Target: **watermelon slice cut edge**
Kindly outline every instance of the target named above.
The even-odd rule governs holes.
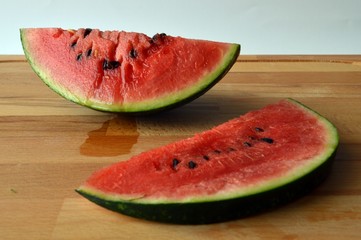
[[[141,33],[118,31],[101,31],[97,29],[90,29],[66,30],[58,28],[24,28],[19,31],[24,52],[32,68],[48,87],[66,99],[86,107],[102,111],[129,113],[144,113],[155,112],[180,106],[189,102],[202,95],[223,78],[233,65],[240,53],[240,44],[225,43],[183,38],[156,34],[158,41]]]
[[[152,150],[133,157],[128,161],[117,163],[96,172],[81,186],[76,191],[91,201],[105,208],[131,216],[156,221],[183,224],[199,224],[221,222],[251,215],[286,204],[308,193],[324,181],[329,174],[339,141],[337,130],[329,121],[317,113],[292,99],[287,99],[259,110],[253,111],[236,119],[231,120],[212,129],[198,134],[193,137]],[[188,160],[183,160],[184,156],[195,163],[191,167]],[[174,167],[174,158],[179,162]]]

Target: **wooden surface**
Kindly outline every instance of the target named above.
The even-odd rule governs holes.
[[[147,117],[125,117],[94,111],[66,101],[50,90],[33,72],[22,56],[0,56],[0,239],[183,239],[336,239],[361,239],[361,55],[348,56],[241,56],[228,75],[210,91],[190,104],[169,112]],[[131,218],[105,210],[77,195],[74,191],[94,170],[114,162],[127,159],[132,155],[186,137],[249,111],[290,96],[313,108],[333,122],[339,130],[341,143],[331,175],[323,185],[306,197],[279,209],[249,218],[219,224],[196,226],[183,226],[154,223]]]

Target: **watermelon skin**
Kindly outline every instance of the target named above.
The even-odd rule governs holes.
[[[244,218],[272,210],[290,203],[309,193],[317,187],[326,179],[330,173],[336,150],[325,162],[316,169],[303,177],[298,179],[283,186],[268,190],[260,193],[247,196],[216,201],[193,202],[179,203],[159,203],[155,204],[139,203],[131,201],[118,201],[106,200],[96,194],[88,192],[81,188],[76,190],[79,194],[100,206],[115,212],[121,213],[125,215],[151,221],[175,224],[194,225],[218,223],[228,221]]]
[[[328,121],[317,113],[294,100],[288,99],[269,107],[276,109],[273,113],[277,113],[277,107],[285,104],[299,109],[318,121],[311,124],[320,125],[325,129],[324,136],[320,136],[324,144],[322,150],[308,159],[310,164],[297,166],[269,178],[265,181],[261,180],[249,180],[251,187],[247,185],[241,186],[237,189],[231,188],[230,190],[218,189],[215,193],[197,195],[191,187],[189,191],[189,196],[184,196],[187,192],[183,192],[178,198],[172,194],[179,187],[173,186],[168,193],[169,197],[160,195],[156,191],[163,191],[162,185],[152,194],[159,195],[154,197],[151,193],[140,194],[135,190],[140,183],[136,179],[141,178],[143,182],[147,182],[146,170],[142,172],[141,168],[150,169],[148,163],[144,162],[139,167],[139,176],[128,167],[129,174],[133,174],[127,181],[131,181],[133,175],[134,179],[133,190],[131,183],[128,191],[133,193],[128,196],[123,192],[115,192],[122,189],[112,190],[111,185],[122,185],[114,179],[122,180],[118,175],[125,175],[127,172],[120,172],[116,169],[122,166],[128,165],[132,162],[137,161],[137,155],[126,162],[115,164],[100,170],[95,173],[80,187],[76,191],[89,200],[105,208],[127,215],[148,220],[181,224],[207,224],[231,220],[252,215],[284,205],[301,197],[313,190],[324,181],[330,172],[338,144],[338,134],[336,128]],[[262,125],[261,121],[268,121],[265,117],[272,119],[272,115],[260,115],[255,111],[246,115],[246,119],[253,119],[258,125]],[[213,188],[213,180],[218,177],[209,168],[204,176],[209,176],[208,183],[201,191],[207,192],[207,188]],[[234,119],[213,129],[199,134],[205,136],[222,129],[228,124],[234,124]],[[286,120],[281,124],[283,129],[287,129],[288,125],[298,124],[298,118],[289,123],[285,115]],[[155,181],[150,176],[149,181],[153,182],[145,187],[151,189]],[[156,157],[157,149],[151,150],[150,156]],[[165,183],[175,177],[169,176],[164,179]],[[274,172],[278,167],[275,161],[274,168],[269,171]],[[175,143],[164,147],[174,149]],[[281,110],[284,114],[288,114],[287,108]],[[271,145],[284,140],[278,139]],[[272,154],[268,154],[267,158],[273,158]],[[300,148],[307,148],[306,144]],[[286,151],[292,151],[291,147]],[[307,132],[310,129],[303,129]],[[261,109],[259,112],[265,111]]]
[[[76,103],[99,111],[129,113],[140,115],[157,112],[181,106],[197,98],[206,92],[225,76],[237,59],[240,52],[240,44],[235,44],[168,36],[164,34],[157,34],[151,38],[141,33],[110,31],[102,31],[95,29],[64,30],[59,28],[25,28],[20,30],[20,34],[24,52],[31,66],[44,83],[64,98]]]

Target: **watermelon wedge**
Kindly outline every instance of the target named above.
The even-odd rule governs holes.
[[[129,159],[101,169],[93,174],[76,191],[91,201],[108,209],[138,218],[171,223],[190,224],[199,224],[219,222],[252,215],[287,203],[308,193],[322,182],[330,171],[338,143],[338,134],[336,128],[322,116],[294,100],[286,99],[251,112],[189,138],[142,153]]]
[[[20,30],[24,52],[32,68],[49,87],[65,98],[74,102],[97,110],[114,112],[145,113],[169,109],[186,103],[202,95],[221,79],[230,69],[238,57],[240,50],[240,44],[234,44],[190,39],[169,36],[163,33],[149,37],[145,34],[121,31],[102,31],[95,29],[64,30],[59,28],[25,28]]]

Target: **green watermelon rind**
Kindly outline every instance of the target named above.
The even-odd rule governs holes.
[[[240,53],[240,44],[231,44],[227,52],[220,63],[209,73],[201,79],[199,79],[192,85],[180,91],[168,93],[153,99],[145,99],[144,101],[136,102],[128,102],[123,104],[109,103],[97,101],[96,99],[89,99],[76,93],[70,91],[53,80],[49,69],[44,69],[38,65],[36,61],[28,50],[28,44],[26,40],[26,29],[20,29],[20,33],[23,50],[27,59],[35,73],[41,78],[46,85],[61,96],[73,102],[86,107],[101,111],[110,112],[137,113],[137,114],[158,112],[163,110],[170,109],[183,105],[197,98],[206,92],[225,76],[225,75],[235,63]]]
[[[163,110],[169,109],[183,105],[193,100],[202,95],[206,92],[225,76],[225,74],[229,71],[236,61],[239,55],[240,51],[240,44],[232,44],[229,49],[222,62],[211,72],[198,81],[194,84],[180,91],[174,93],[170,93],[162,97],[150,100],[150,99],[140,102],[131,103],[127,103],[123,105],[115,105],[117,104],[110,105],[104,104],[90,100],[87,100],[84,105],[101,111],[137,113],[146,112],[157,112]]]
[[[35,60],[34,60],[32,55],[28,50],[28,43],[25,36],[26,29],[20,29],[20,36],[24,53],[27,60],[30,64],[31,67],[34,71],[39,77],[48,87],[61,96],[62,96],[66,99],[78,104],[83,105],[84,100],[82,98],[78,97],[74,94],[64,87],[58,84],[50,77],[51,73],[47,69],[43,69],[39,67]]]
[[[177,203],[139,203],[135,201],[126,201],[106,200],[95,194],[84,189],[75,190],[84,197],[98,205],[112,211],[121,213],[125,215],[142,219],[153,221],[176,224],[207,224],[216,223],[233,220],[250,216],[268,211],[289,203],[309,193],[323,182],[330,173],[334,155],[316,169],[303,177],[278,187],[262,192],[240,197],[233,197],[212,201]]]
[[[328,144],[324,151],[314,158],[309,161],[307,165],[300,166],[289,172],[285,176],[262,182],[249,188],[209,196],[195,197],[190,197],[186,199],[177,200],[171,199],[153,199],[138,197],[131,198],[114,194],[105,193],[87,186],[82,186],[75,190],[91,201],[99,205],[111,210],[135,217],[163,222],[186,224],[198,224],[218,222],[248,216],[272,208],[285,204],[306,194],[315,188],[327,177],[332,165],[339,141],[337,130],[333,124],[313,110],[292,99],[288,100],[292,102],[315,116],[319,121],[326,128]]]

